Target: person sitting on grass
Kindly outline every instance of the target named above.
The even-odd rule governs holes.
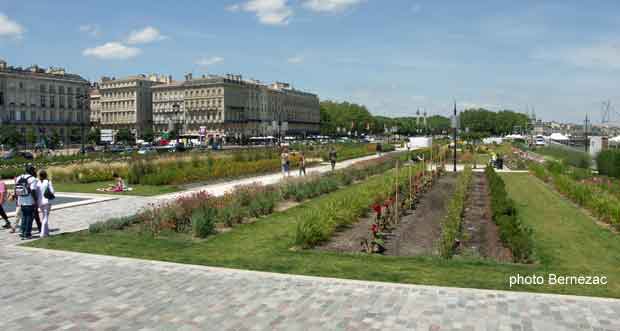
[[[107,192],[124,192],[126,188],[125,185],[125,184],[121,176],[114,172],[113,177],[115,181],[115,185],[111,186],[104,190]]]

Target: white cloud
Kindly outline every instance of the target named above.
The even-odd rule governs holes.
[[[261,23],[268,25],[286,25],[288,24],[293,13],[293,11],[288,4],[288,0],[250,0],[241,4],[237,4],[227,7],[228,10],[234,12],[242,10],[248,12],[255,13]]]
[[[127,44],[145,44],[165,39],[168,37],[162,35],[158,29],[151,26],[148,26],[140,30],[135,30],[131,32],[127,40]]]
[[[571,65],[584,68],[603,68],[620,69],[620,42],[616,41],[606,41],[587,46],[567,47],[555,49],[539,50],[533,53],[530,57],[536,60],[557,61]]]
[[[99,26],[97,25],[91,24],[87,24],[85,25],[81,25],[79,28],[80,31],[84,33],[86,33],[93,37],[97,37],[101,35],[101,30]]]
[[[13,20],[9,19],[9,17],[2,13],[0,13],[0,37],[6,37],[21,38],[24,32],[24,28],[20,24]]]
[[[216,57],[204,57],[196,61],[195,63],[200,66],[209,66],[214,65],[220,63],[224,61],[224,58],[215,56]]]
[[[299,64],[305,61],[303,56],[293,56],[295,57],[288,58],[287,61],[288,63],[293,64]]]
[[[306,0],[303,5],[308,9],[317,12],[335,13],[340,12],[358,4],[362,2],[362,0]]]
[[[141,52],[141,50],[137,48],[126,46],[118,42],[108,42],[103,45],[92,48],[88,48],[83,51],[83,56],[90,56],[106,60],[120,60],[132,58],[138,56]]]

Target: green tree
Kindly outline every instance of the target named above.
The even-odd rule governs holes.
[[[24,138],[21,134],[16,128],[15,126],[5,126],[0,133],[0,144],[8,146],[12,148],[16,148],[20,144],[22,143]]]
[[[60,148],[60,147],[62,140],[61,136],[60,135],[57,131],[53,131],[52,135],[50,136],[48,144],[48,148],[52,149],[53,150]]]
[[[124,128],[119,130],[116,134],[115,141],[118,142],[126,144],[131,144],[135,143],[135,138],[134,136],[129,129]]]
[[[98,128],[94,128],[90,130],[87,137],[87,142],[90,144],[94,144],[99,145],[101,142],[101,130]]]
[[[35,131],[35,129],[29,129],[31,130],[27,130],[26,137],[26,143],[31,146],[32,146],[37,143],[37,137]]]
[[[152,143],[154,140],[154,133],[152,128],[146,128],[142,133],[140,138],[146,142]]]

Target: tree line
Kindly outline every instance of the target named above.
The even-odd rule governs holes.
[[[423,118],[418,119],[414,116],[393,118],[384,116],[373,116],[364,105],[346,102],[322,101],[320,105],[321,117],[321,132],[325,135],[373,134],[394,133],[405,135],[448,134],[451,128],[451,118],[439,115],[427,116],[425,124]],[[479,137],[507,135],[508,134],[526,132],[529,125],[529,119],[527,115],[509,110],[495,112],[481,108],[476,109],[468,109],[459,113],[460,127],[463,134],[472,135]]]

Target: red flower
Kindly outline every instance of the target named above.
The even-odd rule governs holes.
[[[379,217],[381,214],[381,205],[377,203],[376,202],[373,206],[372,204],[372,208]]]
[[[378,225],[375,223],[373,223],[371,227],[371,231],[374,235],[375,234],[379,231]]]

